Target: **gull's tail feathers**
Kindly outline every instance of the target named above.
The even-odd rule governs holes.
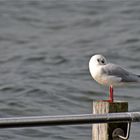
[[[136,75],[138,76],[138,82],[140,82],[140,75]]]

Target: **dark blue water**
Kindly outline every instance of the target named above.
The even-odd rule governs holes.
[[[132,71],[140,74],[140,2],[136,0],[130,1],[88,1],[80,0],[76,1],[64,0],[40,1],[38,0],[34,1],[30,0],[26,1],[22,0],[18,0],[10,1],[6,0],[4,1],[0,1],[0,117],[8,117],[37,115],[62,115],[71,114],[92,113],[92,102],[96,100],[106,99],[108,95],[108,88],[98,85],[91,77],[88,70],[88,61],[93,54],[100,53],[106,56],[109,61],[122,65]],[[86,125],[82,126],[62,126],[16,129],[8,129],[0,130],[0,139],[5,140],[47,140],[91,140],[91,125]],[[139,87],[126,87],[115,89],[115,98],[118,100],[124,100],[129,102],[129,111],[140,111],[140,96]],[[130,139],[140,140],[140,136],[139,132],[140,124],[132,124]]]

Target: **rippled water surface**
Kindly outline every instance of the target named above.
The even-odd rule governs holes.
[[[106,99],[108,95],[108,88],[98,85],[91,77],[88,70],[88,61],[93,54],[100,53],[104,55],[112,62],[122,65],[132,71],[140,74],[140,2],[136,0],[130,1],[89,1],[79,0],[75,1],[67,0],[37,1],[27,0],[16,0],[12,1],[4,0],[0,2],[0,117],[8,117],[37,115],[62,115],[71,114],[92,113],[92,102],[101,99]],[[91,140],[91,125],[78,126],[60,126],[33,128],[15,129],[8,129],[0,130],[0,139],[5,140],[62,140]],[[128,87],[115,89],[115,99],[129,101],[129,111],[140,111],[140,86],[136,87]],[[140,136],[139,132],[140,124],[133,124],[132,126],[130,139],[140,140]]]

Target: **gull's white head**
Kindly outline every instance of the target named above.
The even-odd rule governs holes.
[[[107,63],[107,62],[104,56],[100,55],[101,54],[97,54],[93,56],[92,56],[89,62],[89,70],[93,78],[98,81],[96,78],[98,75],[98,71],[99,73],[98,69],[99,71],[100,66],[106,65]]]
[[[99,54],[92,56],[89,62],[89,68],[92,64],[93,66],[100,65],[106,65],[107,63],[106,58],[103,56]]]

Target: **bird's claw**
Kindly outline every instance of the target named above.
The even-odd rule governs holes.
[[[113,103],[113,100],[111,99],[107,99],[109,100],[98,100],[101,102],[106,102]]]

